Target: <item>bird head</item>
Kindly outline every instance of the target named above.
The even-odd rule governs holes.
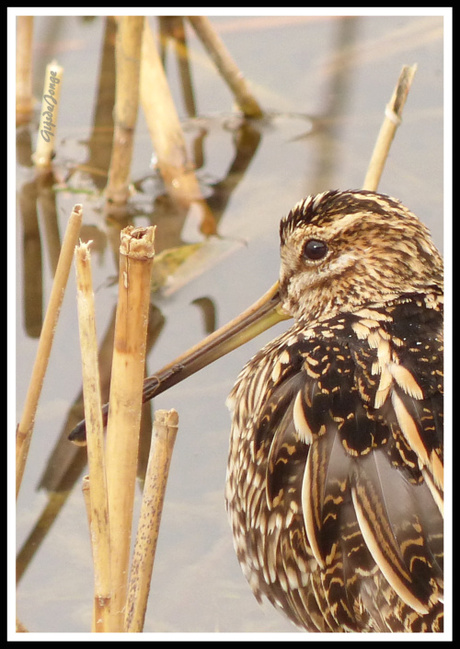
[[[367,304],[379,303],[393,299],[405,294],[439,292],[442,286],[443,267],[441,257],[433,243],[428,228],[408,209],[397,200],[385,195],[363,190],[351,191],[330,191],[307,198],[297,204],[281,222],[280,228],[281,250],[280,295],[284,310],[296,319],[309,322],[330,318],[340,312],[353,310]]]

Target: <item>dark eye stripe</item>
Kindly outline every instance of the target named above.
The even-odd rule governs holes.
[[[311,239],[306,242],[304,246],[303,253],[304,258],[311,260],[319,260],[325,257],[328,251],[328,246],[324,241],[313,239]]]

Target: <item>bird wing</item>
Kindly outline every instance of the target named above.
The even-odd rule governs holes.
[[[302,542],[295,547],[280,534],[275,545],[293,546],[285,550],[286,565],[304,543],[305,564],[314,560],[320,569],[321,585],[309,584],[316,589],[318,604],[326,618],[332,615],[339,624],[353,626],[358,601],[362,603],[359,615],[365,618],[377,599],[374,592],[377,586],[388,601],[397,596],[399,602],[421,616],[428,615],[442,598],[443,517],[442,447],[442,314],[419,301],[407,299],[384,311],[374,310],[342,316],[305,337],[301,327],[294,328],[285,339],[270,373],[265,376],[267,391],[259,400],[258,415],[254,423],[254,453],[268,456],[265,468],[267,504],[274,522],[278,511],[294,519],[296,498],[300,500],[303,521]],[[275,555],[274,544],[267,544],[267,561]],[[382,574],[389,593],[381,585]],[[373,616],[385,616],[381,611],[374,611]]]

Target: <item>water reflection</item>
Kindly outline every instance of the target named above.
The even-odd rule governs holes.
[[[106,220],[105,237],[92,226],[82,227],[81,240],[93,241],[92,250],[95,255],[102,253],[102,248],[109,245],[115,258],[118,254],[119,236],[121,230],[141,216],[157,226],[155,275],[154,286],[160,292],[166,281],[189,255],[205,246],[208,234],[217,235],[215,227],[222,217],[233,192],[242,180],[260,142],[261,134],[253,125],[242,118],[233,121],[232,129],[234,154],[226,176],[209,187],[211,192],[205,201],[212,214],[212,223],[201,222],[199,229],[205,236],[202,244],[188,244],[183,240],[182,231],[190,210],[190,204],[178,200],[174,192],[164,192],[151,197],[152,209],[138,209],[135,200],[125,206],[112,209],[111,205],[104,202],[103,212]],[[37,174],[33,180],[24,184],[19,192],[19,214],[23,221],[24,245],[24,302],[26,329],[30,336],[39,336],[42,322],[42,256],[38,213],[41,214],[51,266],[51,275],[54,275],[60,248],[55,187],[58,181],[53,170]],[[84,418],[82,392],[70,407],[59,439],[51,453],[38,487],[47,491],[50,497],[35,526],[19,552],[17,563],[17,579],[20,580],[66,501],[66,496],[72,491],[86,465],[86,450],[69,444],[68,435],[77,422]],[[77,173],[86,172],[98,190],[104,188],[111,160],[113,126],[114,48],[114,21],[107,18],[97,96],[95,100],[94,122],[88,145],[89,157],[86,164],[75,166],[67,175],[63,189],[78,186]],[[102,401],[108,401],[115,315],[115,307],[99,352]],[[144,475],[150,445],[151,417],[150,404],[146,405],[142,422],[139,470],[139,478]],[[148,350],[153,348],[164,325],[165,319],[159,308],[152,303],[149,321]],[[194,300],[204,314],[204,335],[215,326],[215,306],[209,297],[203,296]],[[200,169],[205,163],[202,146],[207,134],[202,127],[195,138],[191,138],[191,150],[197,154],[193,167]],[[17,143],[19,160],[31,161],[30,138],[25,138],[22,130]],[[181,77],[190,106],[193,93],[189,75],[184,73]],[[184,60],[185,44],[182,30],[178,35],[175,28],[181,50],[180,59]],[[138,193],[143,191],[143,180],[133,181]]]

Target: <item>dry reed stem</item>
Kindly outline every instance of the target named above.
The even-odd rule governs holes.
[[[157,159],[157,163],[164,179],[167,184],[171,184],[175,177],[178,170],[184,170],[188,164],[186,146],[182,129],[157,48],[153,34],[147,20],[145,20],[142,44],[142,54],[140,92],[141,101]]]
[[[417,65],[409,66],[405,65],[402,69],[397,83],[391,99],[386,107],[384,120],[380,129],[367,171],[363,186],[364,189],[375,191],[377,190],[380,180],[391,145],[397,129],[401,122],[403,109],[417,68]]]
[[[124,16],[119,19],[116,41],[116,93],[114,114],[115,118],[112,155],[106,192],[107,198],[116,203],[125,203],[129,196],[129,183],[134,141],[134,136],[138,113],[140,64],[142,33],[144,18],[140,16]]]
[[[110,561],[110,538],[104,446],[101,396],[100,387],[94,301],[89,243],[80,243],[75,250],[75,259],[77,279],[77,298],[82,366],[84,406],[87,425],[87,446],[89,475],[84,483],[84,493],[89,492],[88,513],[94,569],[94,590],[93,631],[100,632],[110,631],[111,570]]]
[[[160,410],[155,413],[152,439],[144,487],[142,503],[130,576],[125,619],[125,632],[142,632],[144,623],[159,531],[169,469],[178,428],[178,413],[174,410]]]
[[[54,61],[46,67],[41,113],[40,123],[38,131],[36,151],[32,158],[37,168],[47,168],[51,166],[51,161],[53,156],[56,133],[59,105],[63,74],[63,68]]]
[[[154,227],[138,228],[129,226],[121,232],[119,281],[119,295],[116,318],[106,445],[106,459],[110,525],[112,593],[112,630],[122,632],[127,589],[133,505],[138,458],[138,452],[148,317],[149,310],[151,273],[154,253]]]
[[[34,21],[33,16],[17,16],[17,23],[16,62],[16,124],[19,125],[29,122],[33,114],[32,68],[32,57],[33,25]]]
[[[42,387],[61,306],[73,258],[74,248],[77,242],[82,220],[82,208],[81,204],[76,204],[69,219],[63,241],[56,271],[38,345],[37,352],[21,419],[17,429],[16,438],[16,495],[18,495],[24,471],[31,439],[38,402]]]
[[[111,593],[107,596],[101,595],[101,588],[95,586],[94,591],[91,632],[105,633],[111,631]],[[91,546],[93,554],[93,562],[95,573],[95,582],[97,578],[97,572],[96,561],[94,553],[95,548],[93,515],[91,501],[91,494],[90,475],[84,475],[82,481],[82,490],[87,516],[88,526],[90,533]],[[110,562],[110,551],[106,556]]]
[[[215,221],[211,211],[202,197],[202,193],[192,165],[188,160],[185,141],[180,121],[178,116],[153,35],[147,20],[145,20],[142,44],[142,55],[140,89],[140,97],[148,128],[157,160],[157,165],[169,194],[182,205],[188,206],[193,202],[200,207],[202,215],[201,219],[202,223],[201,229],[204,234],[214,234],[216,230]]]
[[[259,118],[263,116],[263,112],[258,103],[250,91],[247,83],[244,77],[222,41],[213,28],[208,18],[203,16],[188,16],[188,19],[217,67],[219,72],[229,86],[234,95],[236,102],[246,117]]]

